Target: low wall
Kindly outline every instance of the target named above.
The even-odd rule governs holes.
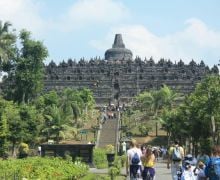
[[[41,147],[41,156],[52,156],[56,157],[60,156],[61,157],[65,157],[65,155],[69,155],[71,156],[73,161],[78,157],[82,158],[82,161],[88,163],[88,164],[92,164],[93,162],[93,149],[95,145],[96,144],[42,144]]]

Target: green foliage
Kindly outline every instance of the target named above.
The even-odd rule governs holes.
[[[119,169],[113,166],[109,168],[108,174],[110,175],[111,179],[112,180],[114,180],[116,176],[120,174],[120,173]]]
[[[200,83],[196,87],[195,91],[185,98],[183,102],[178,108],[174,109],[168,109],[163,112],[161,119],[163,123],[163,126],[167,131],[173,139],[177,138],[182,140],[183,143],[185,140],[192,141],[193,144],[197,143],[201,145],[201,148],[207,147],[206,152],[208,152],[212,144],[216,144],[220,142],[220,138],[219,140],[218,137],[220,126],[220,79],[219,75],[213,76],[214,75],[207,77]]]
[[[97,148],[95,150],[94,148],[93,156],[93,160],[96,167],[96,168],[101,169],[106,168],[108,167],[108,163],[106,157],[106,153],[105,149]]]
[[[56,180],[65,179],[70,179],[77,180],[86,175],[88,171],[88,167],[84,164],[80,163],[75,164],[69,161],[67,161],[57,158],[44,158],[36,157],[34,158],[30,158],[13,160],[9,160],[1,161],[0,164],[0,177],[9,177],[5,179],[9,179],[15,175],[21,179],[23,178],[32,179],[58,179]]]
[[[36,140],[36,138],[39,134],[39,127],[42,123],[41,118],[40,120],[39,115],[35,107],[31,105],[24,104],[20,104],[20,112],[19,110],[20,118],[20,122],[22,125],[22,129],[16,133],[20,133],[21,135],[21,139],[19,140],[24,141],[30,143],[34,143]]]
[[[27,157],[29,152],[29,148],[28,144],[24,143],[20,143],[18,151],[19,151],[19,158],[23,158]]]
[[[6,153],[7,155],[8,144],[9,146],[8,139],[9,139],[11,135],[10,126],[11,128],[10,124],[12,120],[16,120],[18,112],[16,108],[12,102],[4,100],[1,96],[0,99],[0,148],[0,156],[3,157]]]
[[[52,91],[45,94],[40,95],[42,92],[44,73],[44,66],[43,62],[48,55],[47,48],[40,41],[32,39],[31,33],[25,30],[22,30],[17,38],[14,32],[9,31],[10,23],[8,22],[2,23],[0,20],[0,71],[4,70],[9,74],[4,80],[4,87],[2,87],[4,98],[14,102],[7,101],[1,98],[0,99],[0,137],[1,155],[8,149],[8,143],[11,142],[12,152],[16,152],[17,145],[22,142],[26,142],[29,144],[33,145],[44,142],[48,139],[52,139],[57,141],[69,139],[73,139],[77,137],[77,128],[84,125],[84,123],[90,120],[89,111],[93,109],[95,101],[91,90],[85,88],[80,90],[71,89],[69,88],[65,89],[61,92]],[[19,46],[16,46],[16,42],[19,42]]]
[[[2,70],[7,71],[10,65],[10,63],[9,61],[14,57],[15,53],[15,47],[16,37],[15,33],[10,31],[9,28],[11,25],[11,23],[10,22],[6,22],[2,23],[1,19],[0,21],[0,70]]]
[[[206,154],[210,155],[211,153],[211,148],[212,148],[214,144],[213,145],[213,140],[210,138],[204,138],[206,139],[201,139],[200,142],[200,151],[205,153]]]
[[[5,84],[8,86],[5,90],[6,97],[15,101],[19,103],[23,102],[24,103],[28,103],[35,98],[41,92],[43,85],[44,66],[43,62],[48,55],[47,49],[42,42],[33,40],[30,36],[30,32],[26,31],[27,30],[22,30],[19,36],[21,44],[21,48],[17,48],[17,53],[14,57],[10,62],[11,66],[8,70],[8,77]]]
[[[88,108],[92,108],[95,103],[95,102],[92,91],[88,89],[84,88],[80,91],[80,94],[79,94],[82,99],[84,103]]]
[[[119,156],[115,156],[115,159],[113,163],[113,167],[117,168],[118,170],[118,174],[116,175],[119,175],[121,171],[122,163],[121,162],[121,158]]]
[[[116,176],[120,175],[121,171],[121,166],[122,162],[121,164],[121,158],[117,156],[116,155],[114,162],[113,161],[113,166],[109,168],[108,172],[109,176],[110,174],[111,180],[115,179]]]
[[[148,135],[149,131],[153,128],[149,127],[149,125],[139,125],[138,128],[141,134],[144,135]]]
[[[91,92],[85,89],[80,91],[68,88],[66,88],[59,94],[54,91],[49,92],[38,98],[37,102],[37,106],[42,113],[44,117],[44,127],[42,127],[42,135],[47,137],[47,139],[53,139],[58,142],[63,139],[72,139],[77,137],[77,129],[84,124],[83,120],[82,120],[85,115],[84,111],[85,107],[91,107],[86,105],[87,103],[91,105],[94,100],[93,97],[90,97]]]
[[[9,134],[8,130],[8,126],[7,121],[5,114],[2,114],[0,118],[0,148],[1,146],[0,151],[0,157],[4,157],[5,153],[6,155],[7,149],[7,142],[8,132]]]
[[[121,162],[121,166],[124,167],[127,159],[127,157],[124,153],[124,155],[120,156]]]
[[[108,144],[108,146],[107,144],[105,148],[106,152],[107,153],[115,153],[115,147],[111,144]]]
[[[180,94],[177,93],[170,89],[168,86],[164,85],[161,89],[154,91],[146,91],[140,94],[136,97],[137,101],[137,108],[138,108],[143,112],[145,113],[145,117],[144,118],[148,120],[152,120],[156,122],[156,136],[157,134],[158,124],[160,121],[160,117],[162,113],[165,109],[169,109],[169,110],[173,109],[176,104],[176,101],[181,98]],[[146,132],[142,126],[140,130],[142,130]],[[147,122],[146,120],[145,123]]]

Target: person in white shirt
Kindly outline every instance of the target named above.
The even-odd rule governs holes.
[[[195,158],[192,158],[194,157],[190,154],[189,154],[184,158],[183,165],[183,172],[181,178],[181,180],[197,180],[197,177],[198,173],[196,168],[196,164],[197,162]]]
[[[141,178],[142,168],[141,170],[142,165],[141,160],[142,153],[141,149],[137,147],[137,143],[135,139],[132,139],[130,143],[130,148],[127,152],[127,156],[126,171],[127,175],[130,176],[130,180],[137,179],[137,178]]]

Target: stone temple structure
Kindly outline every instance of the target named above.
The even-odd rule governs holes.
[[[122,39],[122,34],[116,34],[114,42],[111,49],[108,49],[105,53],[105,59],[96,58],[88,60],[81,59],[78,61],[74,61],[70,58],[67,62],[63,62],[57,65],[52,61],[45,67],[45,77],[44,81],[45,87],[45,91],[54,90],[52,89],[60,90],[67,87],[79,89],[85,87],[90,89],[93,91],[97,104],[107,104],[118,100],[122,103],[126,103],[139,93],[145,90],[159,89],[165,84],[173,89],[184,93],[188,93],[194,90],[196,84],[208,74],[211,73],[218,73],[218,69],[216,65],[211,69],[201,61],[200,64],[196,64],[193,60],[188,64],[184,64],[182,60],[174,63],[169,60],[160,59],[156,64],[152,58],[143,60],[138,57],[133,59],[132,52],[128,49],[126,49]]]

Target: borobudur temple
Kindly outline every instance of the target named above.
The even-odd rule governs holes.
[[[158,90],[165,84],[175,90],[185,93],[189,93],[193,91],[196,84],[200,81],[207,75],[211,73],[218,73],[217,65],[210,69],[202,60],[199,64],[192,60],[189,64],[186,64],[181,60],[174,62],[162,58],[156,63],[152,58],[144,60],[138,57],[134,58],[131,50],[125,48],[121,34],[116,34],[112,48],[105,51],[105,59],[97,58],[92,58],[89,60],[81,59],[78,61],[70,59],[66,62],[62,62],[58,65],[51,61],[45,68],[44,91],[55,90],[61,90],[68,87],[71,88],[80,89],[85,87],[91,89],[94,95],[97,104],[106,104],[118,100],[122,103],[127,103],[135,96],[139,93],[145,90]]]

